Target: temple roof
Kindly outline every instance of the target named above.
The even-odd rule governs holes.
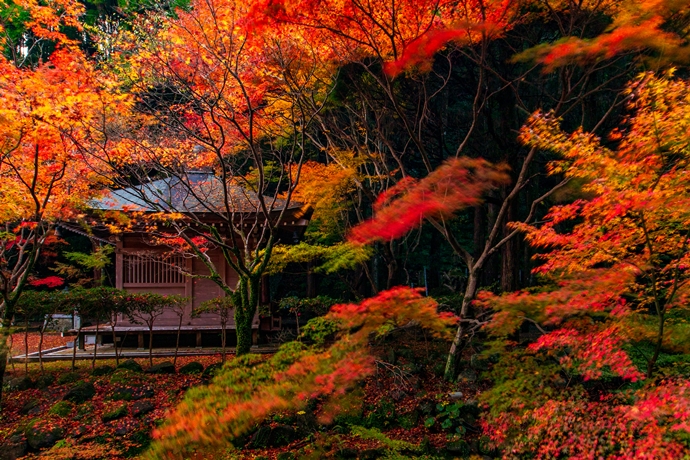
[[[161,179],[135,186],[111,191],[109,195],[99,200],[94,201],[91,205],[92,209],[109,210],[159,212],[164,211],[190,213],[223,213],[227,212],[225,203],[227,199],[230,212],[252,213],[260,211],[260,202],[256,193],[238,185],[228,185],[224,189],[222,180],[213,174],[205,172],[188,172],[183,180],[176,177],[172,177]],[[264,196],[264,200],[268,208],[273,211],[279,211],[285,208],[287,201],[282,199]],[[287,209],[298,209],[302,207],[302,203],[290,202]]]

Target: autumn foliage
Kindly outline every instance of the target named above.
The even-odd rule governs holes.
[[[379,240],[386,241],[400,237],[412,229],[421,225],[425,218],[440,220],[451,218],[458,210],[481,203],[482,195],[507,180],[506,169],[492,165],[485,161],[466,158],[450,160],[423,179],[418,181],[410,177],[404,178],[393,187],[379,195],[374,206],[374,217],[356,227],[350,232],[349,240],[356,243],[366,244]]]
[[[357,382],[371,374],[374,369],[374,358],[369,354],[368,345],[372,338],[384,335],[396,327],[414,322],[427,329],[435,336],[447,337],[456,319],[452,314],[438,314],[435,301],[410,288],[400,287],[379,294],[358,304],[334,305],[323,320],[337,324],[337,340],[330,346],[323,348],[323,342],[310,346],[299,341],[285,344],[274,356],[267,360],[258,355],[247,355],[229,362],[210,386],[192,389],[164,426],[157,430],[155,436],[160,439],[149,458],[178,458],[196,447],[211,449],[225,447],[225,440],[240,437],[271,413],[280,410],[298,410],[306,406],[309,400],[342,396]]]
[[[538,408],[529,403],[514,409],[520,418],[510,423],[507,413],[495,414],[499,430],[490,429],[495,439],[501,439],[517,453],[536,449],[545,456],[567,453],[575,457],[593,452],[625,458],[677,456],[686,449],[679,441],[687,430],[687,399],[684,380],[658,362],[662,354],[686,353],[684,338],[688,274],[687,253],[688,233],[687,179],[688,153],[685,137],[689,99],[687,83],[670,75],[660,77],[644,74],[631,84],[631,115],[624,127],[611,134],[617,148],[609,150],[594,136],[581,130],[565,135],[550,116],[536,113],[525,127],[521,136],[526,143],[558,151],[563,159],[553,163],[550,170],[579,182],[584,196],[571,204],[553,206],[542,225],[519,225],[533,245],[543,250],[536,256],[542,263],[534,270],[551,282],[539,292],[521,292],[502,295],[483,294],[480,303],[496,312],[488,326],[488,332],[505,340],[526,323],[537,328],[539,337],[523,350],[530,359],[557,360],[561,372],[581,381],[611,379],[613,375],[630,382],[666,374],[670,379],[648,382],[645,388],[636,392],[629,390],[635,402],[627,403],[612,394],[590,399],[580,384],[567,388],[566,397],[553,394],[546,405]],[[518,437],[514,431],[519,424],[528,427],[527,437]],[[608,435],[595,434],[604,428]],[[554,373],[543,368],[545,376]]]

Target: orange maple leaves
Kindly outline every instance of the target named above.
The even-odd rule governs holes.
[[[635,1],[598,2],[585,6],[589,9],[597,10],[611,17],[613,21],[604,32],[593,38],[567,37],[553,43],[539,45],[519,55],[517,59],[526,59],[535,60],[544,64],[546,71],[551,71],[559,67],[570,64],[585,64],[631,52],[652,51],[653,57],[645,57],[648,64],[654,66],[665,65],[671,62],[688,62],[690,52],[685,37],[687,33],[687,25],[679,18],[686,17],[690,11],[690,3],[686,1],[651,0]]]
[[[557,280],[559,285],[547,292],[508,294],[498,298],[488,296],[481,300],[498,311],[489,327],[500,335],[515,329],[526,318],[556,330],[546,330],[530,351],[569,350],[560,360],[565,366],[579,369],[585,378],[598,377],[603,367],[631,381],[642,377],[627,356],[626,344],[646,342],[654,344],[652,351],[642,354],[648,378],[652,376],[662,347],[683,348],[673,337],[683,333],[681,325],[666,320],[673,308],[682,308],[688,293],[689,272],[688,253],[690,214],[690,179],[687,173],[690,157],[686,136],[689,125],[690,90],[686,81],[667,76],[659,78],[644,74],[630,86],[635,95],[630,106],[635,112],[624,130],[616,133],[618,147],[615,151],[603,147],[595,136],[579,130],[569,135],[563,133],[549,115],[535,114],[523,130],[522,139],[530,145],[558,151],[564,158],[552,165],[552,171],[583,182],[582,189],[590,197],[552,208],[541,225],[519,225],[533,245],[545,250],[536,257],[544,262],[534,270]]]

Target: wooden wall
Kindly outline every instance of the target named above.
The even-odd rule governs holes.
[[[192,307],[198,307],[203,301],[224,296],[224,291],[214,282],[208,279],[179,276],[173,273],[162,264],[155,261],[163,255],[164,249],[147,245],[142,238],[135,235],[126,235],[118,245],[116,255],[116,287],[131,292],[149,292],[167,295],[175,294],[189,297],[193,300],[186,307],[182,325],[186,328],[219,326],[218,314],[202,314],[195,318],[191,317]],[[237,273],[224,261],[220,251],[211,251],[209,255],[228,285],[234,288],[238,279]],[[198,258],[185,258],[178,257],[168,260],[185,264],[185,268],[195,274],[208,275],[210,269]],[[177,327],[180,318],[171,310],[165,312],[156,321],[154,326]],[[118,320],[118,326],[136,326],[126,317]],[[258,329],[259,322],[258,313],[254,321],[254,326]],[[227,328],[234,328],[234,322],[231,318]],[[158,269],[161,273],[153,273]]]

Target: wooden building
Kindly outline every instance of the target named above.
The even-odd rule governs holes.
[[[208,275],[209,271],[206,265],[197,257],[172,252],[168,247],[154,245],[151,236],[142,229],[111,234],[102,220],[94,220],[94,236],[115,246],[115,287],[131,292],[147,292],[170,295],[175,294],[191,298],[183,317],[181,345],[186,346],[219,346],[220,323],[217,315],[206,313],[192,318],[192,310],[206,300],[224,296],[224,291],[210,279],[189,277],[183,273]],[[218,213],[224,212],[226,198],[238,225],[250,227],[261,222],[263,214],[258,212],[259,201],[255,194],[237,186],[223,189],[221,181],[210,173],[189,173],[183,186],[178,179],[161,179],[139,186],[114,191],[107,197],[93,204],[94,216],[115,211],[131,213],[183,212],[206,224],[217,222],[218,226],[223,227],[223,220],[218,218]],[[307,227],[309,212],[299,203],[290,203],[285,210],[278,236],[280,243],[297,243]],[[147,326],[132,322],[128,317],[120,317],[115,326],[116,333],[125,346],[148,347]],[[179,315],[172,311],[167,311],[155,320],[153,346],[170,346],[179,326]],[[210,249],[207,253],[229,286],[234,286],[238,279],[237,273],[227,264],[219,250]],[[83,328],[86,343],[112,341],[111,325],[99,325],[99,338],[94,337],[95,327]],[[269,331],[280,327],[279,318],[259,318],[258,313],[253,322],[255,344],[259,330]],[[277,216],[286,206],[286,202],[280,199],[266,198],[271,205],[271,215]],[[262,301],[268,303],[268,288],[262,289]],[[235,335],[228,333],[229,347],[234,345]],[[236,328],[232,319],[227,327],[230,331]],[[78,229],[64,225],[69,230],[78,231]],[[255,238],[249,244],[256,244]]]

